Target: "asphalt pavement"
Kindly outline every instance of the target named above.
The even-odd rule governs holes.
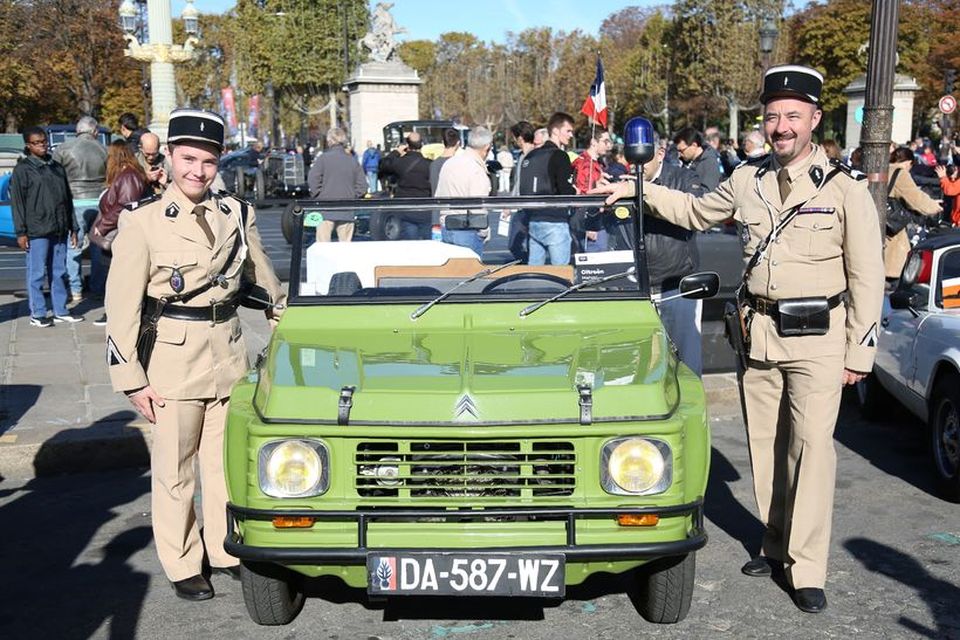
[[[257,627],[248,618],[239,584],[220,574],[213,577],[216,599],[195,604],[176,599],[157,561],[150,526],[149,473],[145,468],[29,479],[8,476],[0,481],[1,565],[5,579],[0,581],[0,638],[112,639],[219,638],[262,640],[300,638],[383,640],[429,639],[620,640],[626,637],[677,639],[960,639],[960,559],[960,512],[934,496],[919,424],[901,413],[880,424],[864,423],[847,403],[836,433],[839,470],[830,568],[827,581],[828,609],[818,616],[798,612],[782,586],[769,579],[747,578],[738,569],[755,549],[762,528],[755,514],[742,422],[736,417],[712,419],[713,455],[706,501],[706,524],[711,540],[697,555],[697,572],[690,615],[680,624],[656,627],[636,615],[629,594],[635,574],[596,576],[583,585],[567,589],[567,600],[419,598],[369,601],[364,590],[347,588],[334,577],[310,581],[305,609],[288,627]]]

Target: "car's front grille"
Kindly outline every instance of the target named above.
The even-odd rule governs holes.
[[[358,442],[355,457],[355,487],[360,497],[446,498],[451,497],[559,497],[572,495],[575,488],[576,455],[573,443],[565,441],[501,441],[495,442],[447,441],[401,441]]]

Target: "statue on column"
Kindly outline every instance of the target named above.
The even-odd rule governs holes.
[[[359,42],[359,47],[362,53],[364,47],[370,50],[370,54],[373,61],[383,63],[387,62],[395,58],[397,43],[395,38],[397,34],[406,33],[406,29],[398,27],[389,11],[393,7],[393,3],[379,2],[373,11],[371,31],[364,36]]]

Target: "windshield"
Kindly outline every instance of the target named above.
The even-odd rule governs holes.
[[[578,284],[629,271],[630,275],[587,286],[563,296],[562,300],[649,297],[643,279],[634,276],[633,205],[602,208],[602,198],[557,196],[471,199],[369,199],[344,202],[300,202],[291,273],[300,275],[291,285],[292,304],[361,304],[402,302],[424,304],[444,295],[440,303],[513,300],[539,302]],[[527,230],[531,223],[560,239],[570,236],[569,264],[532,264]],[[350,242],[338,240],[338,232],[350,237]]]

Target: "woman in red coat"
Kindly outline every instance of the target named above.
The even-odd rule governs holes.
[[[125,140],[118,140],[109,144],[106,171],[106,189],[101,195],[99,203],[99,213],[91,231],[92,290],[102,292],[109,264],[103,254],[108,251],[117,230],[119,217],[125,204],[139,201],[149,192],[146,174]],[[107,324],[105,314],[93,323],[99,326]]]

